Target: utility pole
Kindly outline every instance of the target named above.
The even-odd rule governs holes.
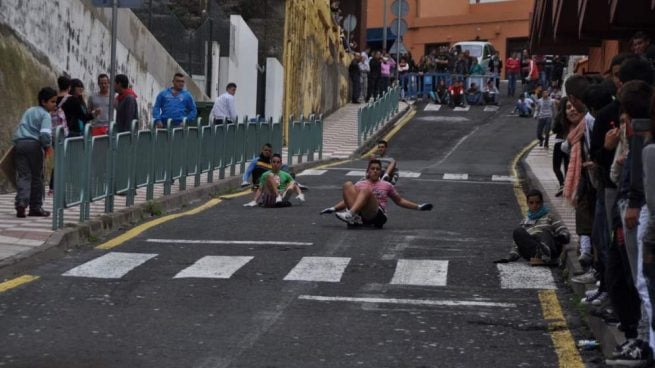
[[[387,6],[388,8],[387,0],[384,0],[383,3],[383,52],[386,52],[387,48]]]

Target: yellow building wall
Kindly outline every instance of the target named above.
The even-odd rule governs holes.
[[[288,118],[292,115],[296,116],[322,113],[327,114],[336,110],[347,103],[349,83],[347,67],[351,60],[351,56],[345,52],[343,45],[339,37],[339,29],[332,18],[328,0],[288,0],[286,4],[284,56],[285,84],[284,111],[284,135],[286,140],[288,129]]]

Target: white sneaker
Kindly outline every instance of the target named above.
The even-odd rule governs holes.
[[[243,205],[243,207],[253,207],[257,206],[257,202],[253,200],[254,201],[251,201]]]
[[[242,181],[241,186],[243,188],[248,186],[251,184],[247,181]]]
[[[595,289],[586,290],[585,293],[585,297],[589,297],[598,293],[598,288],[593,288]]]
[[[335,215],[338,219],[350,225],[354,225],[354,218],[352,214],[349,210],[344,210],[346,211],[337,212]]]
[[[304,194],[300,193],[302,194],[299,194],[296,198],[299,202],[304,203],[305,202],[305,198]]]
[[[282,196],[278,194],[275,201],[277,203],[281,203],[282,201]]]
[[[596,282],[597,280],[594,269],[589,269],[586,273],[573,277],[569,280],[574,283],[587,284],[592,284]]]

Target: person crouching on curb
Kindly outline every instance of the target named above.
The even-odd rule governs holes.
[[[334,206],[322,210],[319,214],[327,214],[342,211],[336,213],[336,217],[340,220],[345,222],[350,226],[360,226],[365,225],[380,228],[386,223],[387,219],[386,215],[388,198],[391,198],[398,206],[409,209],[414,209],[422,211],[428,211],[432,209],[433,205],[429,203],[417,204],[401,197],[392,184],[381,179],[382,165],[380,160],[374,159],[369,161],[367,171],[367,177],[354,184],[349,181],[343,184],[343,200],[339,202]]]
[[[245,207],[254,207],[258,205],[264,207],[270,208],[279,207],[287,207],[291,205],[289,199],[294,192],[298,193],[296,199],[301,203],[305,201],[304,195],[299,187],[289,173],[280,170],[282,163],[282,159],[281,155],[276,153],[271,157],[271,170],[267,171],[261,175],[259,186],[252,201],[242,205]]]
[[[44,190],[43,173],[45,152],[51,147],[52,133],[50,113],[57,108],[57,93],[53,88],[45,87],[39,91],[38,96],[39,106],[31,107],[25,111],[12,139],[15,145],[15,159],[17,192],[15,199],[16,216],[20,218],[26,217],[26,209],[29,205],[29,216],[35,216],[48,217],[50,213],[42,208]]]
[[[568,230],[561,220],[554,215],[550,213],[548,207],[543,204],[543,195],[539,190],[533,189],[526,194],[526,198],[528,206],[528,212],[526,218],[521,222],[520,226],[513,231],[513,235],[514,245],[507,258],[495,260],[494,263],[504,263],[517,261],[521,257],[528,261],[533,265],[557,265],[559,257],[564,245],[569,243],[570,239],[570,234]]]

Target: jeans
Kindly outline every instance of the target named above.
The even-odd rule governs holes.
[[[15,207],[31,208],[29,210],[38,210],[42,208],[45,188],[43,179],[44,153],[40,142],[32,139],[18,140],[15,145],[15,159],[17,192],[15,198]]]
[[[549,138],[552,120],[551,117],[538,118],[537,133],[537,138],[541,144],[543,141],[544,147],[548,147]]]
[[[569,156],[561,150],[561,146],[563,142],[557,142],[554,144],[552,162],[553,166],[553,170],[556,176],[560,186],[564,185],[565,174],[566,174],[569,162]],[[562,174],[562,163],[564,167],[564,171]]]
[[[507,72],[508,82],[508,96],[515,96],[516,88],[517,74],[519,73],[513,72],[509,72],[508,74]]]
[[[351,76],[352,91],[351,100],[354,103],[358,102],[361,92],[360,76],[358,75],[356,76]]]

